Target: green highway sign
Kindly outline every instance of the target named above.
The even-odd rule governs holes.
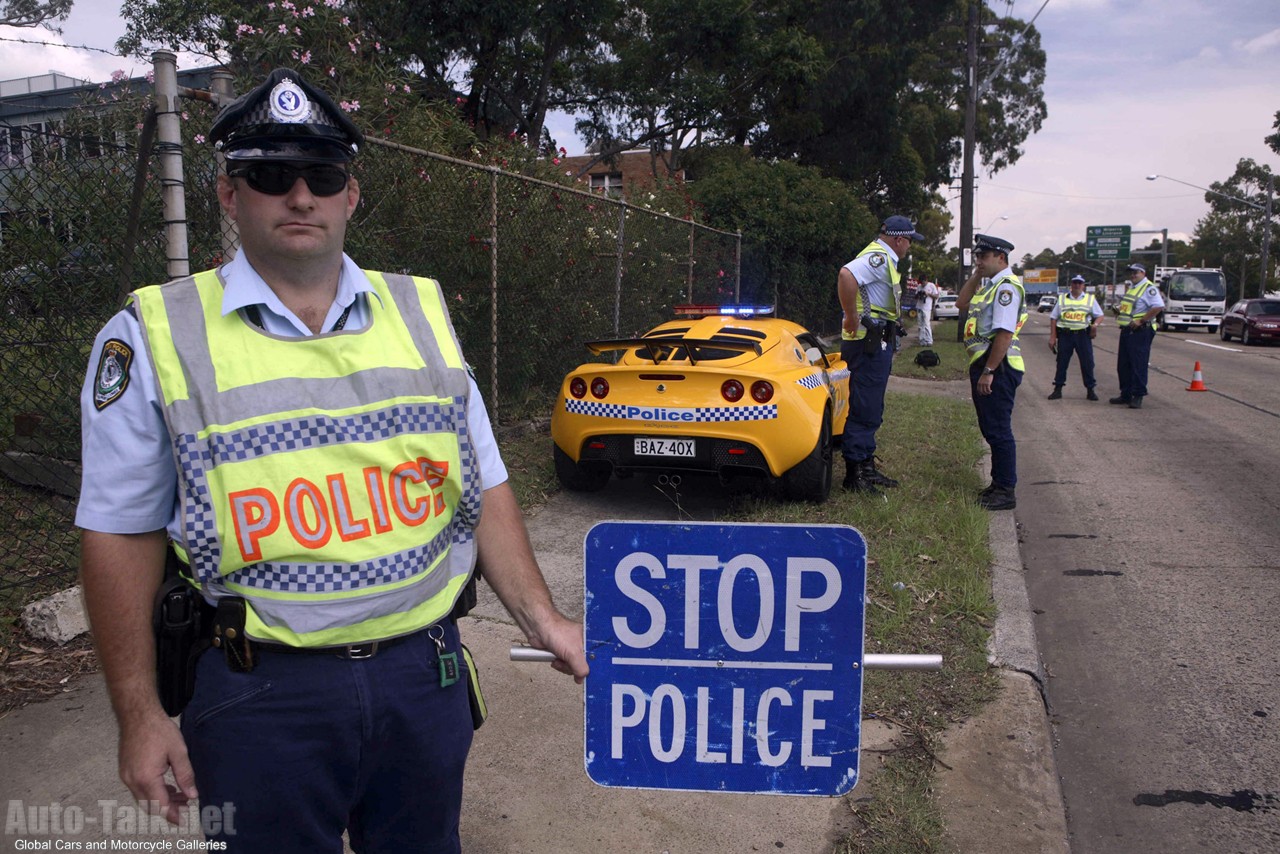
[[[1088,226],[1086,237],[1086,258],[1097,260],[1128,260],[1130,256],[1131,227],[1127,225],[1121,226]]]

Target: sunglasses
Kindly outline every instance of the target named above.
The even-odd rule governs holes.
[[[276,196],[289,193],[299,178],[303,179],[311,194],[320,197],[332,196],[347,187],[349,175],[344,168],[330,164],[324,164],[301,166],[288,163],[256,163],[227,172],[230,177],[243,177],[251,189],[264,194]]]

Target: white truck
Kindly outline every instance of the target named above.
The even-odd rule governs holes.
[[[1161,291],[1165,302],[1165,308],[1158,321],[1160,330],[1205,327],[1211,334],[1217,332],[1225,311],[1226,287],[1225,276],[1220,268],[1170,267],[1156,266],[1154,280]]]

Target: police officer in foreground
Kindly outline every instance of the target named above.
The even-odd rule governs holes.
[[[1092,341],[1103,318],[1103,312],[1093,294],[1085,292],[1086,281],[1082,275],[1077,275],[1071,278],[1069,292],[1060,296],[1050,315],[1049,348],[1058,356],[1053,390],[1047,399],[1052,400],[1061,399],[1068,369],[1073,353],[1078,353],[1081,373],[1089,401],[1097,401]]]
[[[1164,302],[1158,288],[1147,279],[1145,266],[1137,262],[1128,267],[1130,282],[1117,308],[1117,321],[1120,328],[1120,339],[1116,365],[1121,394],[1109,400],[1110,404],[1125,405],[1133,409],[1140,409],[1147,392],[1148,369],[1151,348],[1156,333],[1155,324],[1157,316],[1164,310]]]
[[[458,852],[463,770],[473,732],[469,671],[454,619],[456,602],[479,569],[533,644],[556,653],[554,668],[582,680],[588,672],[580,625],[557,612],[533,553],[482,400],[464,361],[438,285],[431,280],[361,270],[343,251],[345,231],[361,195],[349,165],[364,137],[329,97],[282,68],[219,114],[209,136],[228,161],[216,190],[221,207],[238,224],[242,251],[228,264],[165,285],[141,288],[98,335],[82,395],[84,471],[76,524],[83,528],[82,575],[87,606],[120,732],[119,775],[139,801],[154,801],[171,822],[191,799],[234,814],[213,837],[235,852],[341,852],[344,830],[358,852]],[[213,647],[199,658],[193,694],[178,729],[157,700],[152,605],[171,541],[182,570],[215,613]]]
[[[841,354],[850,371],[850,409],[843,434],[842,451],[847,466],[842,488],[854,492],[879,493],[878,487],[897,487],[898,481],[878,471],[875,460],[876,434],[883,420],[885,394],[899,337],[901,276],[898,266],[913,242],[923,239],[906,216],[895,215],[887,218],[881,226],[879,237],[839,270],[837,288],[843,313]]]
[[[991,448],[991,484],[980,494],[979,503],[987,510],[1008,510],[1016,508],[1016,446],[1011,422],[1016,393],[1026,371],[1017,336],[1027,316],[1023,283],[1012,271],[1009,260],[1013,245],[1005,239],[979,234],[975,236],[974,271],[957,296],[957,307],[968,314],[964,327],[965,345],[970,357],[971,392],[981,433]]]

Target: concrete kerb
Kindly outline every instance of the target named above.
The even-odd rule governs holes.
[[[947,826],[947,837],[958,851],[988,854],[1069,854],[1065,808],[1055,761],[1044,690],[1045,674],[1039,653],[1025,581],[1013,511],[989,513],[989,543],[993,553],[992,590],[998,611],[989,649],[989,661],[1000,669],[1000,695],[975,717],[949,729],[943,738],[946,767],[938,773],[938,795]],[[989,475],[989,455],[981,463],[984,479]]]

